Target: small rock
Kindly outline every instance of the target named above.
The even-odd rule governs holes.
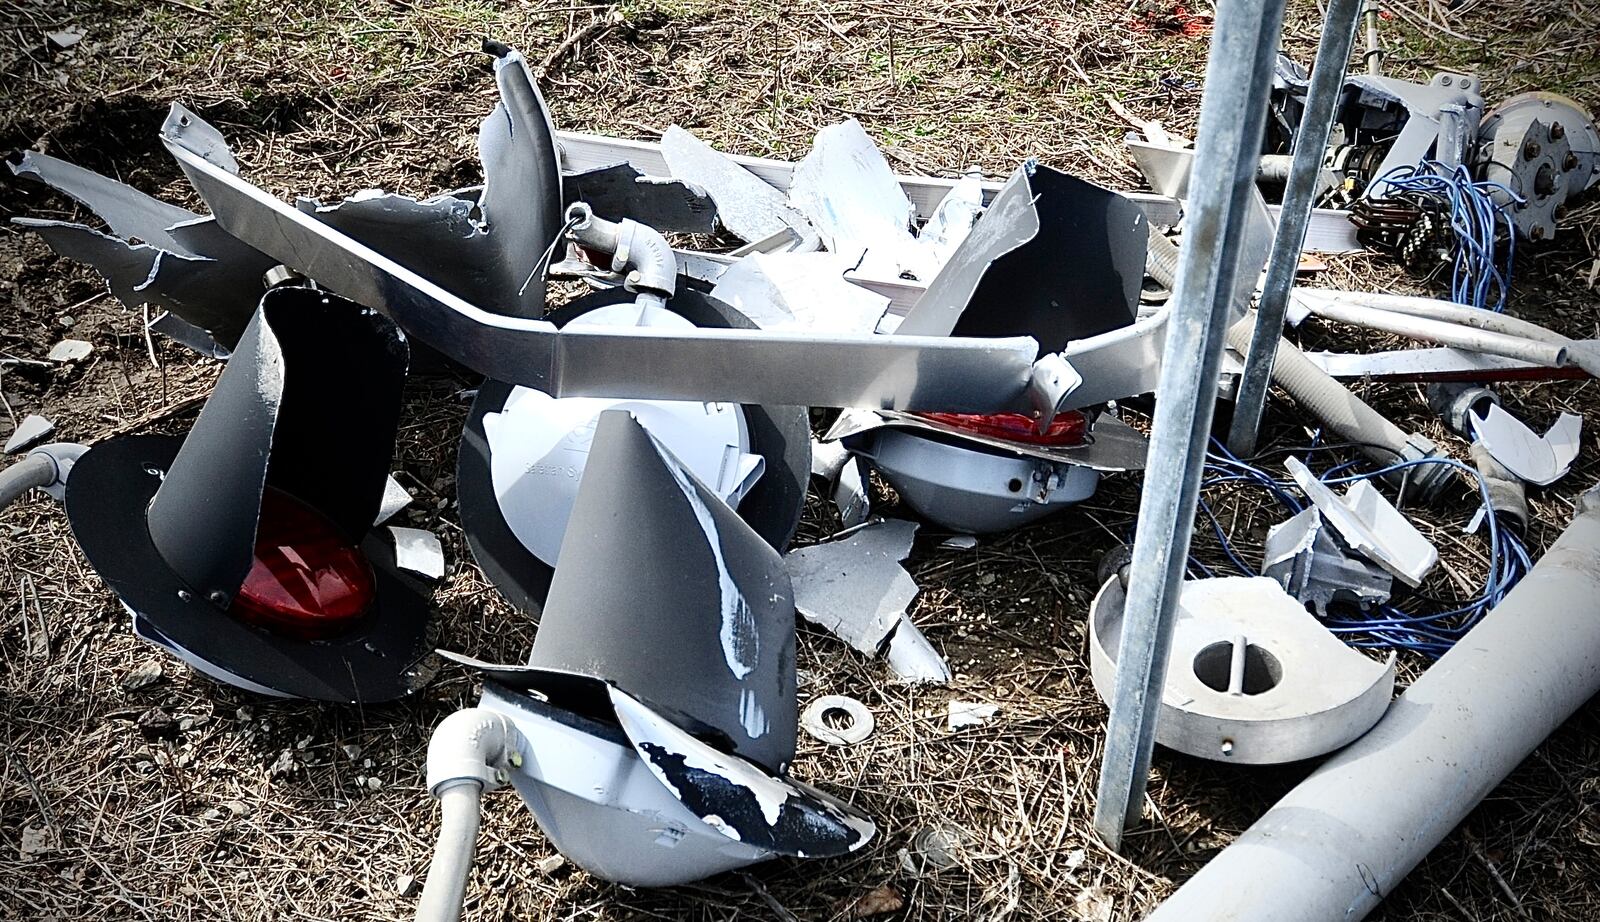
[[[243,722],[249,722],[253,717],[253,711],[247,706],[242,706],[236,710],[236,718]]]
[[[249,814],[250,808],[242,802],[236,800],[227,802],[223,805],[236,816],[244,816]]]
[[[284,749],[269,769],[269,775],[274,776],[291,772],[296,767],[292,750],[288,749]]]
[[[52,835],[47,827],[38,827],[30,826],[23,829],[20,838],[19,851],[24,859],[31,859],[53,849]]]
[[[993,584],[996,579],[995,575],[992,573],[981,573],[978,578],[977,581],[979,585],[986,586]]]
[[[379,791],[383,785],[382,781],[377,776],[367,777],[366,786],[370,791]]]
[[[60,363],[68,363],[78,361],[88,357],[93,351],[92,344],[83,340],[65,339],[53,346],[47,355],[48,360]]]
[[[1067,869],[1074,870],[1082,866],[1086,860],[1086,853],[1084,849],[1078,848],[1069,852],[1065,860],[1065,865]]]
[[[413,875],[403,874],[397,877],[394,884],[393,889],[396,895],[403,897],[409,896],[415,888],[416,879]]]
[[[556,854],[541,859],[536,862],[536,868],[542,873],[548,875],[563,867],[567,861],[562,855]]]
[[[175,739],[179,731],[177,720],[161,708],[150,708],[137,719],[136,724],[143,735],[148,739]]]
[[[202,815],[202,819],[213,821],[221,818],[223,814],[221,810],[217,808],[210,808]]]
[[[352,761],[357,760],[360,756],[362,751],[360,746],[355,744],[346,744],[340,747],[346,757]]]
[[[159,659],[151,658],[142,663],[125,676],[122,682],[122,687],[128,691],[143,689],[158,682],[164,675],[162,665]]]

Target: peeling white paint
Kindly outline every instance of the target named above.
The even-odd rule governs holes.
[[[753,739],[758,739],[764,736],[770,728],[770,724],[757,696],[754,691],[748,688],[743,688],[740,692],[739,711],[741,723],[749,736]]]
[[[725,559],[715,521],[686,472],[670,455],[663,453],[664,463],[687,500],[705,536],[717,568],[720,593],[721,625],[719,635],[727,666],[736,678],[743,679],[752,672],[759,658],[759,641],[753,612],[736,583]]]

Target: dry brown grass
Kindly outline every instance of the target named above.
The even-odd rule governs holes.
[[[1026,155],[1123,188],[1137,181],[1103,93],[1182,132],[1192,129],[1206,40],[1131,28],[1136,5],[1124,2],[772,3],[493,4],[476,0],[189,0],[11,3],[0,10],[0,147],[35,146],[182,201],[194,200],[154,139],[167,100],[182,99],[230,134],[248,174],[275,192],[333,195],[379,185],[417,195],[476,181],[473,136],[494,95],[486,58],[473,51],[484,33],[512,42],[538,64],[591,23],[621,14],[553,60],[545,89],[560,126],[647,138],[674,121],[733,151],[795,158],[820,125],[856,116],[902,170],[951,175],[971,163],[999,176]],[[468,918],[843,918],[852,899],[888,882],[906,895],[905,919],[1139,918],[1301,776],[1303,767],[1251,772],[1158,753],[1149,816],[1123,859],[1097,846],[1089,822],[1104,713],[1089,684],[1083,623],[1098,555],[1128,536],[1139,482],[1122,476],[1078,510],[963,552],[922,541],[910,564],[924,588],[914,616],[958,671],[951,689],[917,690],[886,683],[884,669],[801,627],[802,695],[855,694],[877,712],[878,733],[850,750],[803,741],[796,774],[860,802],[881,824],[875,845],[846,861],[779,861],[672,892],[627,891],[571,869],[537,870],[552,850],[512,795],[491,797],[469,899]],[[131,636],[123,613],[77,552],[59,509],[43,499],[13,507],[0,526],[0,919],[405,919],[415,908],[399,881],[423,876],[437,822],[419,773],[430,726],[475,696],[473,679],[452,669],[408,703],[362,709],[264,701],[205,681]],[[1600,918],[1600,715],[1591,704],[1533,756],[1385,904],[1376,918],[1469,921]],[[68,330],[98,347],[84,368],[5,367],[0,387],[16,411],[52,415],[63,438],[88,441],[206,391],[217,368],[167,345],[152,368],[134,318],[106,299],[94,277],[8,229],[0,238],[0,356],[37,357]],[[1415,75],[1442,64],[1481,66],[1493,97],[1549,86],[1600,104],[1596,12],[1576,0],[1471,0],[1456,14],[1433,2],[1406,8],[1481,42],[1391,26],[1393,70]],[[414,383],[396,465],[419,498],[408,519],[443,535],[452,566],[439,596],[446,645],[490,658],[520,658],[534,627],[504,605],[468,559],[452,500],[454,442],[466,409],[454,396],[463,381]],[[1522,261],[1517,310],[1575,335],[1596,336],[1597,296],[1581,282],[1600,245],[1600,205],[1574,212],[1571,232]],[[1505,388],[1509,404],[1546,423],[1563,407],[1599,420],[1592,382]],[[1577,471],[1535,498],[1541,547],[1568,517],[1576,492],[1600,478],[1600,451],[1591,433]],[[960,866],[928,877],[907,873],[896,856],[918,830],[937,823],[956,829]],[[1454,533],[1472,507],[1465,494],[1420,516],[1455,568],[1476,579],[1476,544]],[[1272,519],[1256,495],[1210,495],[1248,557]],[[1363,287],[1426,288],[1378,259],[1340,258],[1322,282]],[[1414,388],[1377,386],[1369,394],[1380,408],[1460,449],[1428,416]],[[943,728],[944,703],[957,696],[1001,705],[993,723],[952,735]],[[0,214],[69,215],[60,201],[0,183]],[[1294,3],[1287,48],[1304,60],[1315,37],[1315,9]],[[1303,443],[1299,416],[1278,404],[1269,421],[1273,447]],[[70,56],[45,52],[42,33],[73,23],[89,34]],[[180,722],[174,739],[145,736],[139,720],[153,710]],[[161,681],[129,692],[122,681],[145,663],[161,663]],[[827,533],[828,512],[813,502],[802,539]],[[1215,563],[1218,548],[1202,534],[1196,554]],[[1348,342],[1348,330],[1306,333]]]

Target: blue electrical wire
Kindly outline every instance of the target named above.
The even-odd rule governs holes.
[[[1502,527],[1490,506],[1487,486],[1478,471],[1453,459],[1429,458],[1401,462],[1370,472],[1337,476],[1356,462],[1340,464],[1324,472],[1319,479],[1331,485],[1367,480],[1423,464],[1445,464],[1473,475],[1486,511],[1490,562],[1484,587],[1475,598],[1431,614],[1414,614],[1388,603],[1370,612],[1331,614],[1323,622],[1353,646],[1408,649],[1433,658],[1443,654],[1487,613],[1533,565],[1526,549],[1513,530]],[[1245,483],[1265,489],[1291,514],[1304,508],[1296,496],[1298,487],[1236,457],[1214,439],[1208,455],[1203,489],[1231,483]],[[1253,577],[1257,572],[1239,556],[1214,510],[1202,499],[1199,506],[1230,563],[1242,574]],[[1215,572],[1191,556],[1190,566],[1208,577]],[[1309,450],[1327,450],[1338,447],[1314,445]]]
[[[1464,166],[1448,167],[1435,160],[1424,160],[1417,165],[1396,167],[1373,181],[1367,189],[1369,199],[1381,187],[1385,193],[1402,193],[1401,197],[1432,199],[1447,207],[1452,230],[1457,240],[1452,271],[1451,298],[1458,303],[1503,312],[1511,284],[1516,238],[1511,206],[1523,204],[1525,198],[1501,183],[1475,180]],[[1503,224],[1506,255],[1502,266],[1496,259]],[[1496,201],[1496,193],[1504,195],[1504,202]]]

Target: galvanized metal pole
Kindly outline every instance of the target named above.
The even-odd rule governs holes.
[[[1330,0],[1300,122],[1294,141],[1293,157],[1250,347],[1240,380],[1228,441],[1230,450],[1241,456],[1255,453],[1273,365],[1282,332],[1288,301],[1313,208],[1314,194],[1360,16],[1363,0]]]
[[[1218,4],[1197,136],[1185,230],[1157,395],[1153,434],[1147,462],[1109,725],[1095,815],[1096,830],[1113,847],[1119,847],[1125,825],[1138,819],[1145,791],[1178,591],[1185,567],[1217,388],[1218,372],[1249,199],[1252,192],[1285,0],[1232,0]]]

